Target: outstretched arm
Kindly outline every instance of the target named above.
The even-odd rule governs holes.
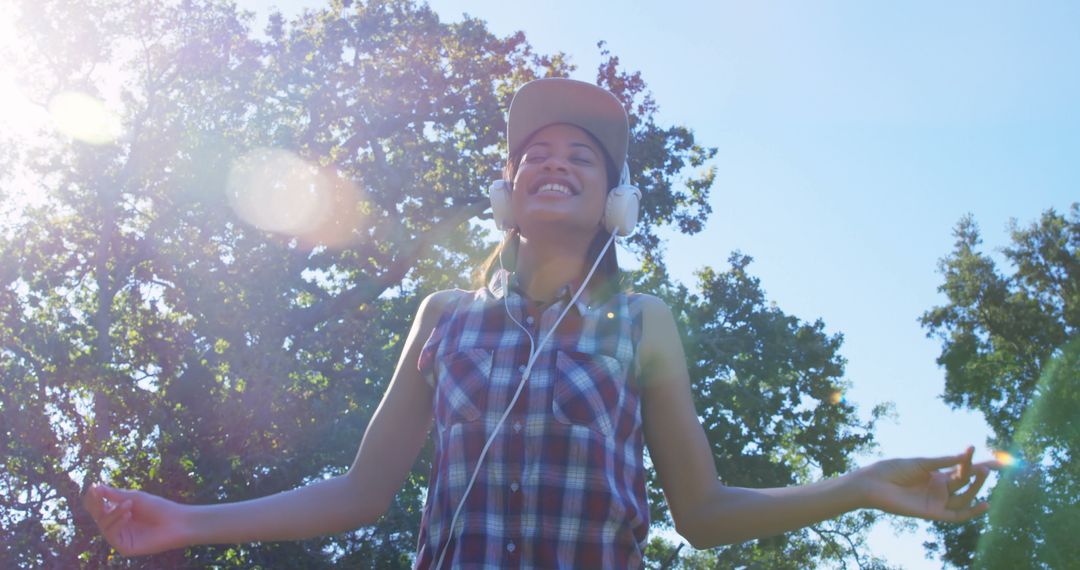
[[[292,490],[253,500],[215,505],[182,505],[147,493],[96,486],[85,493],[85,505],[109,543],[123,555],[147,554],[195,544],[293,540],[340,532],[375,522],[385,511],[402,484],[426,439],[432,420],[432,388],[424,381],[416,366],[420,350],[437,322],[450,292],[440,292],[430,296],[422,302],[387,392],[368,426],[353,464],[346,474]]]
[[[694,408],[684,354],[672,313],[661,300],[649,297],[644,302],[644,332],[639,350],[643,380],[643,411],[646,441],[678,531],[695,547],[704,548],[768,536],[800,528],[861,508],[875,508],[896,514],[958,522],[986,512],[987,504],[971,504],[995,462],[972,464],[973,447],[956,456],[882,461],[839,477],[807,485],[779,488],[750,489],[725,486],[718,479],[711,450]]]

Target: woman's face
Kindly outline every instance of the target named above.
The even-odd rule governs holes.
[[[553,124],[539,130],[526,145],[513,181],[512,206],[514,218],[526,237],[552,229],[562,232],[578,231],[591,240],[601,220],[608,190],[607,172],[603,151],[582,128],[566,124]]]

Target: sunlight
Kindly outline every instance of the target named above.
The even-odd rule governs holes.
[[[829,399],[830,403],[837,405],[847,402],[842,390],[835,390],[830,394]]]
[[[1001,450],[997,450],[992,453],[996,460],[1004,466],[1009,467],[1017,464],[1018,460],[1010,453],[1006,451]]]
[[[15,21],[15,7],[9,3],[0,3],[0,144],[11,144],[13,152],[8,155],[11,160],[0,173],[0,181],[4,208],[0,212],[0,221],[4,221],[29,207],[38,207],[46,202],[45,186],[26,176],[17,157],[41,131],[49,125],[49,114],[42,106],[34,104],[26,95],[16,76],[14,58],[9,56],[15,51],[14,45],[17,40]]]
[[[3,65],[0,69],[0,124],[8,134],[18,136],[24,134],[33,129],[35,124],[40,122],[40,111],[36,118],[34,113],[39,110],[27,100],[12,75],[12,69]]]
[[[230,205],[238,216],[246,222],[262,230],[297,237],[309,245],[318,244],[333,246],[341,245],[350,239],[362,219],[358,208],[360,193],[354,185],[338,176],[332,170],[320,168],[305,161],[295,154],[282,149],[258,148],[234,161],[228,175],[227,194]]]
[[[104,144],[116,140],[122,133],[121,121],[118,115],[106,108],[102,101],[80,92],[63,92],[53,97],[49,103],[49,111],[57,130],[75,139],[91,144]]]

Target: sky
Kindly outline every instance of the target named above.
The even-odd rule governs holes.
[[[969,212],[981,227],[987,252],[1007,244],[1009,219],[1031,224],[1048,207],[1064,212],[1080,195],[1080,30],[1080,2],[925,2],[638,2],[429,0],[444,21],[459,21],[465,12],[486,21],[492,32],[503,37],[521,29],[538,53],[565,52],[578,67],[572,78],[595,82],[601,39],[626,69],[640,71],[660,107],[659,124],[688,126],[701,144],[717,148],[711,217],[703,233],[690,237],[667,233],[667,259],[674,278],[692,284],[694,271],[708,265],[723,270],[729,251],[738,250],[755,258],[750,269],[779,308],[804,320],[822,319],[830,333],[842,333],[850,390],[845,396],[866,415],[876,402],[893,402],[897,419],[878,424],[879,454],[857,459],[862,466],[880,457],[954,454],[973,443],[977,459],[989,459],[986,425],[978,414],[951,409],[940,400],[945,375],[934,362],[942,346],[917,324],[919,315],[943,301],[937,261],[951,252],[955,222]],[[874,553],[908,569],[940,568],[940,561],[925,559],[923,530],[906,534],[883,524],[870,537]],[[320,1],[237,2],[265,18],[267,6],[276,6],[289,16]],[[0,103],[14,101],[9,78],[0,73]]]

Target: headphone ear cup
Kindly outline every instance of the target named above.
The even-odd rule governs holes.
[[[636,187],[626,184],[622,184],[612,189],[608,194],[604,217],[604,226],[609,233],[614,233],[623,238],[631,234],[638,218],[641,193]]]
[[[511,186],[506,180],[495,180],[489,187],[488,191],[491,204],[493,219],[498,229],[503,230],[507,230],[511,229],[516,225],[512,215],[511,200]]]

